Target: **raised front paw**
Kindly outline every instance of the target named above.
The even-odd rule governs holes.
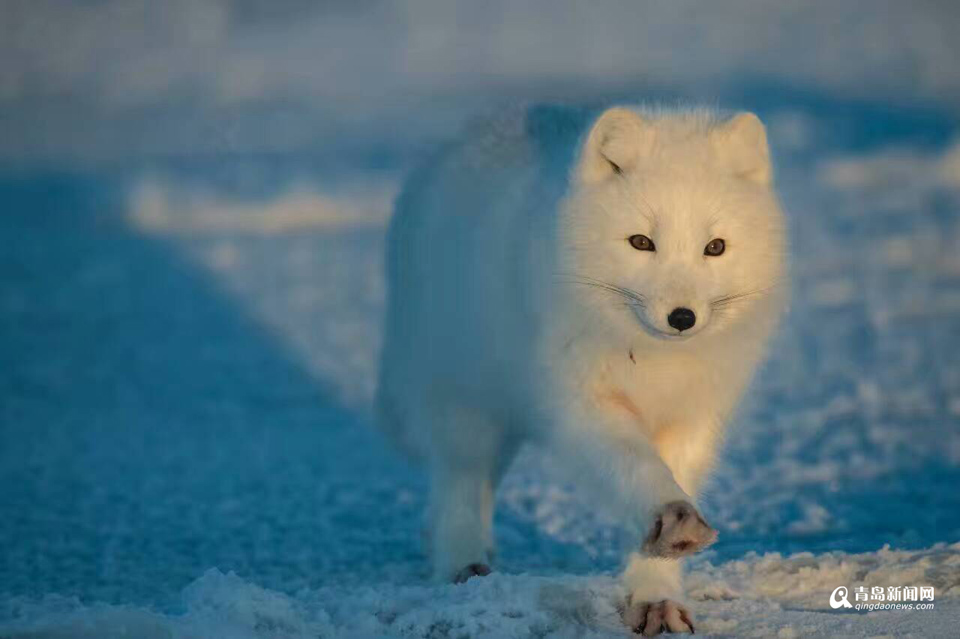
[[[707,524],[693,505],[685,501],[674,501],[663,506],[657,514],[654,524],[642,547],[643,552],[651,556],[677,558],[698,552],[716,541],[718,532]]]
[[[689,611],[681,605],[671,600],[664,600],[657,602],[632,602],[628,599],[627,604],[622,616],[624,622],[634,633],[646,636],[654,636],[666,632],[676,633],[674,632],[695,633],[694,628]]]

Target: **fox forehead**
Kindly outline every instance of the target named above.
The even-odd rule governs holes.
[[[758,201],[754,189],[737,184],[737,179],[720,172],[701,168],[683,167],[677,168],[660,166],[647,170],[639,169],[589,196],[583,214],[594,216],[594,223],[619,227],[626,225],[651,231],[667,231],[672,229],[706,231],[727,228],[737,228],[749,223],[751,219],[763,215],[764,208]]]

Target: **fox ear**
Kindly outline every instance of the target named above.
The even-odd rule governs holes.
[[[758,184],[769,184],[772,179],[772,170],[765,126],[755,114],[742,111],[714,130],[714,139],[720,156],[723,162],[730,166],[735,174]]]
[[[648,125],[642,117],[632,110],[621,107],[614,107],[605,111],[596,121],[592,127],[581,150],[578,171],[579,180],[584,183],[596,183],[630,170],[636,163],[639,157],[650,147],[651,137]]]

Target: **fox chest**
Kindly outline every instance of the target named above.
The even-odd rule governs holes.
[[[651,435],[671,426],[700,422],[727,403],[723,387],[718,381],[717,371],[695,360],[677,358],[671,361],[645,361],[635,355],[626,365],[608,365],[601,368],[595,378],[593,397],[598,409],[627,420]]]

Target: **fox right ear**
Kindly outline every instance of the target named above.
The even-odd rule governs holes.
[[[724,161],[736,175],[759,184],[768,185],[772,179],[772,169],[765,127],[755,114],[742,111],[717,128],[714,135],[720,154]]]
[[[634,111],[623,107],[614,107],[605,111],[594,123],[581,150],[577,171],[580,181],[584,183],[597,183],[617,174],[621,174],[630,170],[650,144],[647,125],[644,119]]]

